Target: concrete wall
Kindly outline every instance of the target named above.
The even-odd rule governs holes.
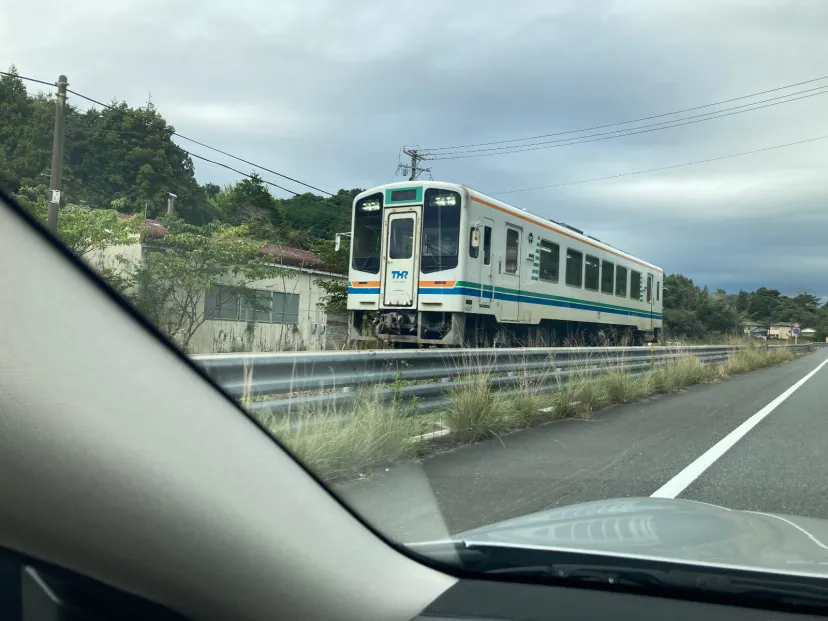
[[[343,317],[332,317],[333,333],[329,336],[327,315],[317,306],[324,292],[315,282],[319,279],[327,280],[338,279],[345,280],[346,276],[337,276],[285,266],[283,276],[250,283],[249,288],[263,290],[299,294],[298,324],[258,323],[208,319],[198,328],[189,344],[188,353],[209,353],[283,351],[311,351],[329,348],[340,349],[346,343],[347,319]],[[83,259],[96,271],[131,269],[141,261],[143,255],[142,246],[137,244],[110,247],[103,250],[88,253]],[[202,313],[204,308],[204,296],[200,301]]]
[[[199,327],[190,343],[190,353],[223,353],[240,351],[251,352],[274,351],[312,351],[328,348],[327,316],[317,305],[324,292],[314,283],[318,279],[332,279],[332,277],[286,268],[287,275],[277,278],[258,281],[250,284],[248,288],[299,294],[299,316],[297,324],[270,324],[208,319]]]

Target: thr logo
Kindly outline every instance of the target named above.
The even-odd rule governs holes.
[[[408,271],[404,271],[392,270],[392,279],[407,279],[408,277]]]

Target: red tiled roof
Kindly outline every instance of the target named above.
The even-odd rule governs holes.
[[[271,256],[283,265],[311,268],[321,267],[324,265],[323,261],[312,252],[290,247],[278,245],[267,245],[259,251],[260,256]]]
[[[160,238],[164,236],[167,230],[167,228],[154,219],[148,219],[150,218],[144,220],[145,228],[142,232],[142,241],[144,237],[156,238]],[[134,216],[131,214],[118,213],[117,216],[119,220],[127,219]]]

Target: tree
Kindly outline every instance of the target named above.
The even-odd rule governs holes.
[[[138,217],[119,218],[116,209],[93,209],[83,204],[70,204],[60,209],[58,220],[58,236],[64,244],[78,256],[83,257],[96,250],[103,250],[108,247],[135,243],[140,225]],[[48,207],[45,196],[46,187],[22,187],[15,197],[23,208],[45,225]]]
[[[347,312],[347,293],[348,285],[347,280],[317,278],[315,282],[324,292],[317,306],[328,314],[342,314]],[[314,247],[314,253],[324,261],[326,269],[333,273],[348,275],[349,255],[348,249],[345,245],[337,252],[333,241],[323,240]]]
[[[248,237],[249,230],[244,226],[232,226],[215,223],[201,227],[187,224],[178,217],[159,218],[168,229],[163,237],[147,243],[149,251],[131,276],[131,298],[137,308],[141,311],[179,346],[186,351],[196,331],[208,318],[208,310],[205,306],[205,295],[215,284],[224,284],[218,290],[220,296],[239,296],[258,311],[262,304],[255,291],[248,288],[249,284],[258,280],[275,277],[294,278],[294,273],[269,263],[259,254],[263,244]],[[219,299],[215,302],[220,305],[223,300]]]
[[[113,109],[80,111],[72,105],[71,95],[66,108],[65,144],[62,203],[83,204],[93,208],[110,209],[113,201],[121,199],[121,210],[130,213],[146,213],[150,218],[165,212],[167,193],[177,194],[176,211],[189,223],[204,224],[218,217],[204,190],[195,180],[193,164],[189,154],[172,141],[173,129],[150,103],[142,108],[132,108],[123,103],[113,102]],[[0,187],[12,195],[18,193],[22,187],[36,187],[49,176],[55,108],[53,95],[30,96],[13,66],[10,72],[15,75],[0,77]]]
[[[315,242],[319,240],[333,240],[335,235],[350,230],[351,213],[354,197],[363,190],[357,189],[341,190],[331,197],[324,198],[308,193],[280,201],[280,207],[283,214],[285,226],[303,233]]]
[[[261,178],[254,172],[250,177],[215,192],[215,185],[210,190],[210,202],[223,221],[234,224],[253,221],[279,227],[283,222],[282,214],[278,202],[270,193]]]

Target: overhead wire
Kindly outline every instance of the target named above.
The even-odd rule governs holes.
[[[321,193],[333,196],[333,193],[317,187],[264,166],[258,164],[184,135],[137,116],[133,113],[110,104],[105,103],[74,90],[67,88],[67,92],[96,105],[115,111],[139,121],[150,127],[167,132],[171,136],[176,136],[181,139],[188,141],[254,167]],[[0,75],[6,75],[24,80],[49,86],[55,86],[55,82],[49,82],[0,70]]]
[[[648,133],[707,121],[719,118],[741,114],[768,107],[775,106],[811,97],[828,94],[828,89],[823,91],[781,101],[770,103],[745,110],[738,110],[706,118],[690,120],[683,122],[677,122],[667,126],[644,129],[637,129],[610,136],[601,136],[585,139],[570,139],[574,141],[557,144],[550,144],[493,153],[475,153],[445,157],[423,158],[432,161],[463,159],[500,155],[557,148],[624,137],[629,136]]]
[[[254,167],[322,193],[332,196],[332,193],[302,181],[253,162],[184,135],[178,132],[171,131],[167,128],[160,128],[170,132],[170,136],[176,136],[182,139],[193,143]],[[99,101],[68,88],[67,92],[100,106],[117,111],[149,125],[153,124],[131,113],[116,107]]]
[[[711,117],[703,120],[711,120],[728,112],[745,108],[750,108],[742,112],[750,111],[764,107],[757,105],[777,100],[780,104],[798,100],[793,96],[816,91],[821,91],[813,95],[828,94],[828,85],[821,86],[767,99],[731,107],[716,111],[704,113],[668,121],[664,121],[636,127],[569,138],[565,138],[548,141],[503,147],[494,147],[444,153],[439,156],[447,155],[486,152],[499,152],[507,153],[514,149],[566,142],[607,135],[624,133],[642,129],[667,125],[671,126],[682,121],[706,117]],[[662,127],[662,129],[669,129],[669,127]]]
[[[819,81],[826,80],[828,76],[815,78],[746,95],[675,111],[628,120],[584,128],[521,138],[492,141],[472,144],[428,148],[424,151],[437,151],[455,149],[463,149],[475,147],[526,141],[601,129],[675,115],[746,99]]]
[[[494,192],[490,194],[496,196],[514,193],[525,192],[587,183],[643,174],[685,167],[748,155],[828,139],[828,134],[798,141],[731,154],[660,167],[605,176],[534,187]]]

